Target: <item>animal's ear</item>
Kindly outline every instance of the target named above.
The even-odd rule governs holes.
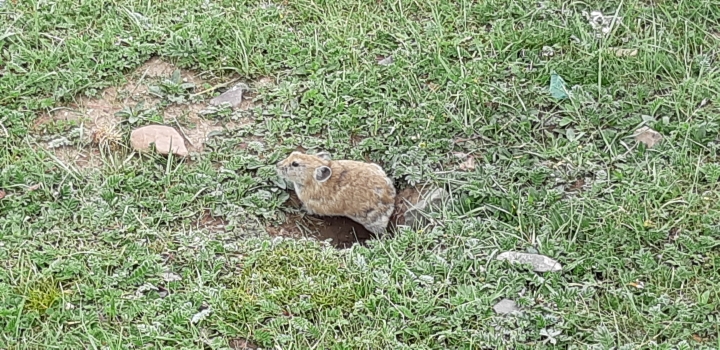
[[[331,159],[331,154],[328,152],[326,151],[322,151],[318,153],[317,152],[316,156],[326,161],[330,161]]]
[[[315,177],[316,180],[321,183],[326,181],[330,178],[332,174],[332,170],[329,167],[325,166],[321,166],[316,168],[314,173]]]

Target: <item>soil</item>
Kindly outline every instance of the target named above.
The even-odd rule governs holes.
[[[322,241],[331,240],[328,242],[338,249],[343,249],[351,247],[355,243],[363,244],[368,240],[375,237],[361,225],[345,217],[326,217],[296,214],[294,215],[289,215],[285,223],[278,226],[266,227],[267,232],[272,236],[279,236],[293,238],[298,238],[307,237]]]
[[[201,152],[209,134],[227,128],[233,129],[250,121],[243,121],[239,123],[223,122],[205,119],[200,112],[208,105],[205,101],[190,102],[162,107],[160,98],[150,93],[149,86],[163,79],[168,79],[178,67],[159,58],[154,57],[128,75],[124,85],[105,88],[92,97],[80,96],[73,102],[39,115],[33,126],[33,131],[40,136],[55,123],[73,123],[87,130],[81,143],[90,147],[68,146],[53,148],[47,143],[44,148],[51,152],[63,163],[73,165],[79,168],[97,167],[102,165],[100,148],[110,147],[110,150],[117,150],[122,143],[122,136],[124,132],[120,126],[123,120],[115,113],[142,102],[145,109],[156,108],[162,115],[165,124],[176,128],[186,140],[189,152]],[[195,86],[195,93],[203,93],[203,84],[222,85],[217,77],[205,78],[195,71],[180,69],[180,75],[184,82],[192,82]],[[239,108],[244,109],[253,108],[252,94],[248,94]],[[259,84],[270,85],[274,82],[265,77]],[[231,80],[236,77],[230,77],[223,80]]]
[[[223,218],[217,217],[212,216],[209,210],[205,210],[203,214],[200,218],[195,221],[196,228],[201,228],[206,229],[210,231],[217,232],[221,232],[225,231],[225,227],[227,223]]]

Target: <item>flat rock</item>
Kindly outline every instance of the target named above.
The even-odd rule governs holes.
[[[228,103],[233,108],[238,107],[242,102],[244,93],[249,90],[249,86],[244,83],[238,83],[231,88],[220,95],[210,100],[210,104],[214,106],[219,106],[224,103]]]
[[[651,148],[661,141],[663,137],[660,133],[646,126],[635,131],[634,135],[635,141],[643,143],[649,148]]]
[[[388,56],[378,61],[378,63],[379,65],[388,66],[394,63],[394,60],[392,56]]]
[[[556,272],[562,270],[562,265],[558,262],[546,256],[538,254],[533,254],[517,252],[505,252],[500,254],[495,258],[498,260],[506,260],[514,264],[530,264],[535,272]]]
[[[520,310],[517,306],[516,302],[512,300],[508,299],[504,299],[499,302],[493,306],[493,310],[498,314],[510,314],[516,312],[520,312]]]
[[[184,157],[188,155],[188,151],[183,138],[174,128],[160,125],[149,125],[133,130],[130,136],[130,142],[133,149],[139,152],[146,152],[150,150],[152,144],[154,144],[156,151],[160,154],[166,155],[172,153],[179,156]]]

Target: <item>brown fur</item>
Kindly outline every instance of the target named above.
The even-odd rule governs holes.
[[[396,193],[393,183],[387,176],[381,167],[377,164],[348,160],[331,160],[329,154],[322,152],[315,155],[310,155],[297,152],[292,152],[287,158],[277,163],[276,168],[278,175],[293,183],[298,197],[303,203],[303,208],[310,214],[330,216],[345,216],[361,224],[370,231],[377,234],[384,232],[395,209],[394,204]]]

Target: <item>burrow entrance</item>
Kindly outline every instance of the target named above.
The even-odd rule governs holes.
[[[346,217],[330,217],[310,215],[299,213],[287,214],[285,222],[277,226],[269,226],[265,228],[271,236],[279,236],[293,238],[307,237],[322,241],[330,240],[329,243],[338,249],[346,249],[355,244],[365,245],[368,240],[378,238],[358,223]],[[414,188],[407,188],[397,193],[395,201],[396,210],[391,218],[387,235],[393,235],[397,225],[404,225],[404,215],[411,205],[416,204],[420,198],[420,191]],[[294,192],[290,192],[290,197],[284,205],[299,211],[302,204]]]

